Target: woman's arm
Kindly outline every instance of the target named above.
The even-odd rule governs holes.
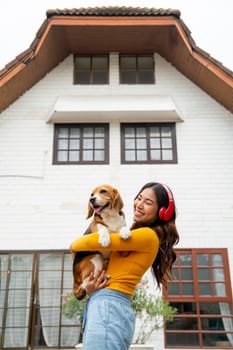
[[[155,246],[159,246],[159,240],[156,234],[151,228],[147,227],[136,229],[131,231],[131,237],[125,240],[121,238],[118,233],[110,233],[110,239],[111,241],[109,247],[102,247],[99,243],[99,233],[93,233],[86,235],[84,235],[77,239],[72,243],[70,248],[72,252],[81,251],[93,251],[97,250],[102,251],[149,251],[154,250]]]

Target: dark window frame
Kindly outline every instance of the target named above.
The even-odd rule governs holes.
[[[53,158],[53,165],[80,165],[84,164],[93,165],[109,164],[109,124],[105,123],[72,123],[68,124],[54,124],[54,135]],[[71,130],[73,128],[80,128],[80,145],[79,149],[80,155],[80,161],[68,161],[70,160],[62,161],[58,161],[58,132],[59,128],[67,128]],[[104,156],[104,160],[97,161],[93,159],[89,161],[83,159],[83,152],[85,149],[83,145],[84,138],[83,137],[83,130],[86,128],[104,128],[104,137],[100,138],[104,140],[104,150],[103,148]],[[94,146],[89,150],[93,152],[99,148]],[[68,148],[64,150],[69,154],[71,150],[68,145]],[[70,145],[71,138],[69,137],[64,139],[66,139]],[[98,138],[93,137],[89,140],[97,140]],[[69,131],[69,136],[71,132]]]
[[[124,164],[177,164],[177,157],[176,134],[176,123],[159,123],[121,123],[121,163]],[[130,161],[126,159],[125,155],[126,147],[126,143],[125,130],[127,127],[130,128],[142,128],[142,127],[146,129],[146,148],[144,149],[147,153],[147,160],[137,160],[137,159]],[[167,148],[172,151],[172,160],[161,159],[162,157],[159,159],[153,160],[150,155],[150,151],[154,150],[155,148],[150,147],[150,142],[151,138],[149,134],[149,127],[159,127],[161,132],[162,127],[171,127],[171,137],[169,137],[172,145],[171,148]],[[160,148],[155,149],[159,150],[161,156],[161,152],[167,149],[162,147],[162,139],[165,139],[165,137],[157,137],[160,141]],[[137,158],[137,151],[138,149],[136,145],[131,151],[135,153],[135,158]],[[136,141],[140,139],[136,135],[134,139],[136,144]]]
[[[74,55],[73,61],[74,61],[73,81],[74,85],[105,85],[109,84],[109,56],[108,54],[100,55],[96,55],[92,54],[94,55]],[[81,69],[80,72],[87,72],[85,73],[89,75],[89,77],[88,81],[84,82],[80,81],[79,78],[78,73],[79,71],[77,66],[76,59],[80,57],[81,58],[86,58],[90,60],[90,67],[87,69]],[[93,66],[93,61],[95,58],[99,58],[100,57],[105,57],[107,60],[107,64],[106,69],[94,69]],[[95,82],[94,74],[97,73],[102,73],[105,78],[105,82]]]
[[[134,85],[138,84],[143,85],[151,85],[155,84],[155,68],[154,55],[152,54],[144,54],[146,55],[140,54],[141,55],[134,54],[136,55],[128,54],[120,54],[119,57],[119,78],[120,84],[125,85]],[[152,66],[153,75],[150,75],[150,79],[147,83],[146,81],[141,82],[140,79],[140,73],[145,72],[151,72],[151,69],[145,67],[142,69],[139,64],[139,59],[145,57],[149,57],[152,59],[152,63],[153,67]],[[123,69],[122,66],[121,59],[126,58],[135,58],[136,64],[135,68],[133,67],[128,67],[127,69]],[[134,74],[135,81],[133,82],[128,81],[130,80],[124,80],[127,79],[123,77],[126,72]]]
[[[165,298],[172,306],[177,308],[177,312],[172,322],[166,322],[164,329],[166,347],[173,348],[190,346],[196,348],[221,348],[220,342],[228,341],[227,334],[233,334],[233,330],[229,331],[224,324],[224,319],[231,318],[233,323],[233,301],[231,287],[231,281],[227,249],[223,248],[216,249],[212,248],[208,249],[195,248],[195,249],[176,249],[177,257],[176,262],[173,267],[174,280],[169,281],[167,289],[163,288],[163,293]],[[217,284],[224,284],[225,295],[218,295]],[[221,304],[228,305],[229,315],[227,315],[221,311]],[[210,295],[203,293],[202,283],[209,287]],[[214,256],[221,256],[220,263],[211,262]],[[208,263],[201,263],[197,259],[203,255]],[[193,289],[190,289],[190,295],[183,293],[187,291],[188,284],[193,285]],[[216,273],[219,268],[221,271],[220,278]],[[181,257],[183,255],[183,264]]]
[[[62,296],[67,293],[71,293],[73,280],[72,273],[72,264],[70,260],[70,252],[67,250],[41,250],[35,251],[27,250],[13,251],[8,252],[4,251],[0,251],[0,271],[2,279],[0,286],[0,291],[2,294],[2,304],[0,304],[0,311],[2,315],[0,326],[1,327],[0,346],[1,349],[13,349],[12,346],[4,346],[5,339],[8,335],[8,328],[14,333],[14,329],[18,338],[17,330],[21,328],[25,333],[26,344],[23,344],[24,339],[19,339],[22,343],[17,345],[14,349],[44,348],[50,346],[46,344],[42,329],[43,323],[41,316],[41,312],[45,309],[49,308],[53,312],[57,311],[58,315],[57,322],[46,327],[58,329],[57,345],[55,347],[60,349],[74,346],[76,344],[62,345],[62,333],[65,328],[77,331],[79,325],[71,322],[62,315]],[[50,300],[49,304],[41,302],[39,295],[45,291],[51,291]],[[50,278],[54,281],[48,285],[40,286],[38,281],[40,272],[50,281]],[[8,310],[16,313],[16,319],[14,325],[7,323]],[[17,325],[17,319],[23,316],[25,311],[28,316],[28,323]],[[48,257],[51,258],[51,256],[55,257],[58,262],[57,266],[53,265],[50,260],[45,265],[41,263]],[[19,285],[11,283],[13,278],[20,282],[26,274],[28,283]],[[22,258],[29,262],[26,265],[19,260],[19,264],[12,264],[13,258],[22,259]],[[19,295],[18,299],[15,297],[12,304],[8,305],[10,299],[9,294]],[[22,304],[22,300],[20,296],[22,292],[29,295],[25,300],[25,304]],[[6,257],[5,262],[2,261],[4,255]],[[56,282],[59,275],[59,283]],[[56,302],[53,300],[55,295]],[[13,340],[15,343],[19,340]],[[57,291],[54,295],[53,291]],[[77,342],[80,341],[80,337]]]

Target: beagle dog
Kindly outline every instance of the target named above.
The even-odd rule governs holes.
[[[128,239],[130,236],[130,231],[126,225],[124,212],[122,211],[123,205],[123,201],[118,190],[107,184],[103,184],[93,189],[88,202],[88,211],[86,219],[93,217],[91,222],[84,234],[88,234],[92,232],[99,232],[99,242],[101,246],[106,247],[110,246],[110,232],[119,232],[121,239]],[[73,293],[79,301],[84,298],[86,294],[86,286],[89,280],[90,273],[93,272],[94,274],[106,268],[110,254],[110,252],[99,253],[91,251],[93,252],[76,252],[73,263],[73,274],[74,280],[73,289]]]

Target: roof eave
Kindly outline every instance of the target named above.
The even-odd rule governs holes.
[[[173,15],[155,16],[87,16],[67,15],[63,14],[55,15],[49,14],[47,20],[43,23],[29,49],[18,56],[0,72],[0,111],[2,111],[41,79],[59,63],[70,54],[79,53],[99,53],[114,52],[135,53],[156,52],[172,64],[183,74],[229,110],[233,113],[233,73],[196,46],[187,27],[178,17]]]

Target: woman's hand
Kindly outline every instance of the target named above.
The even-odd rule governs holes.
[[[106,287],[107,286],[109,285],[109,281],[110,276],[105,274],[105,272],[103,269],[102,273],[100,270],[96,275],[95,277],[93,273],[90,274],[89,280],[85,289],[87,294],[90,295],[94,292]]]

